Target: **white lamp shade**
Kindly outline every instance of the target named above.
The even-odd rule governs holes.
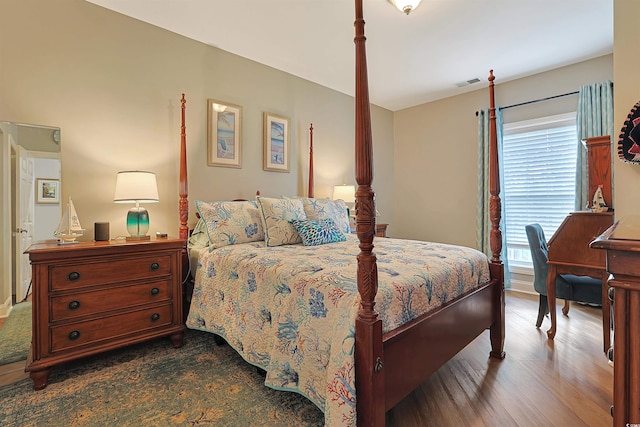
[[[156,177],[155,173],[143,171],[122,171],[117,174],[114,202],[119,203],[133,203],[138,202],[151,203],[159,201]]]
[[[341,199],[346,203],[355,203],[355,186],[351,185],[341,185],[339,186],[334,186],[333,193],[333,200]]]

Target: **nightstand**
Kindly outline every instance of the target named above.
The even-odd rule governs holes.
[[[376,229],[375,236],[378,237],[387,237],[386,232],[388,224],[382,224],[376,223]],[[356,228],[355,226],[351,226],[350,231],[352,233],[356,233]]]
[[[179,239],[158,239],[149,241],[127,242],[122,241],[102,242],[84,242],[68,245],[58,245],[56,241],[37,242],[27,250],[32,266],[33,303],[32,328],[32,344],[26,367],[34,384],[34,390],[40,390],[47,386],[50,368],[61,363],[162,336],[170,336],[174,348],[181,347],[185,328],[182,316],[181,257],[184,241]]]
[[[384,224],[376,223],[376,234],[375,232],[376,237],[387,237],[386,234],[386,232],[388,224]]]

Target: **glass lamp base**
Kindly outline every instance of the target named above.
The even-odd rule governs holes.
[[[128,210],[126,226],[130,236],[125,239],[128,240],[148,240],[151,238],[145,234],[149,231],[149,215],[147,210],[142,207],[135,207]]]

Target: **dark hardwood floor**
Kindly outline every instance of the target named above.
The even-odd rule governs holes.
[[[488,331],[478,338],[387,414],[387,425],[399,427],[439,427],[458,426],[489,427],[612,426],[610,411],[613,372],[602,350],[601,310],[572,303],[568,318],[558,310],[558,331],[554,341],[548,341],[545,334],[551,322],[546,317],[541,329],[536,329],[537,297],[514,292],[507,292],[506,305],[506,331],[505,350],[507,355],[503,362],[488,358],[490,349]],[[24,371],[24,361],[0,367],[0,386],[28,376]]]

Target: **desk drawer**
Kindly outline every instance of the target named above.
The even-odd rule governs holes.
[[[152,282],[126,286],[111,287],[93,291],[76,293],[71,295],[56,296],[51,298],[51,317],[50,321],[54,322],[62,320],[103,313],[113,310],[169,300],[171,299],[171,283],[168,279]]]
[[[154,256],[118,259],[107,261],[94,262],[90,259],[81,264],[63,265],[54,265],[50,267],[50,282],[51,290],[77,289],[81,287],[140,279],[166,276],[171,273],[171,255],[165,254]]]
[[[122,337],[144,331],[171,325],[173,320],[172,316],[171,303],[165,305],[103,318],[54,327],[51,327],[51,353],[114,338]]]

